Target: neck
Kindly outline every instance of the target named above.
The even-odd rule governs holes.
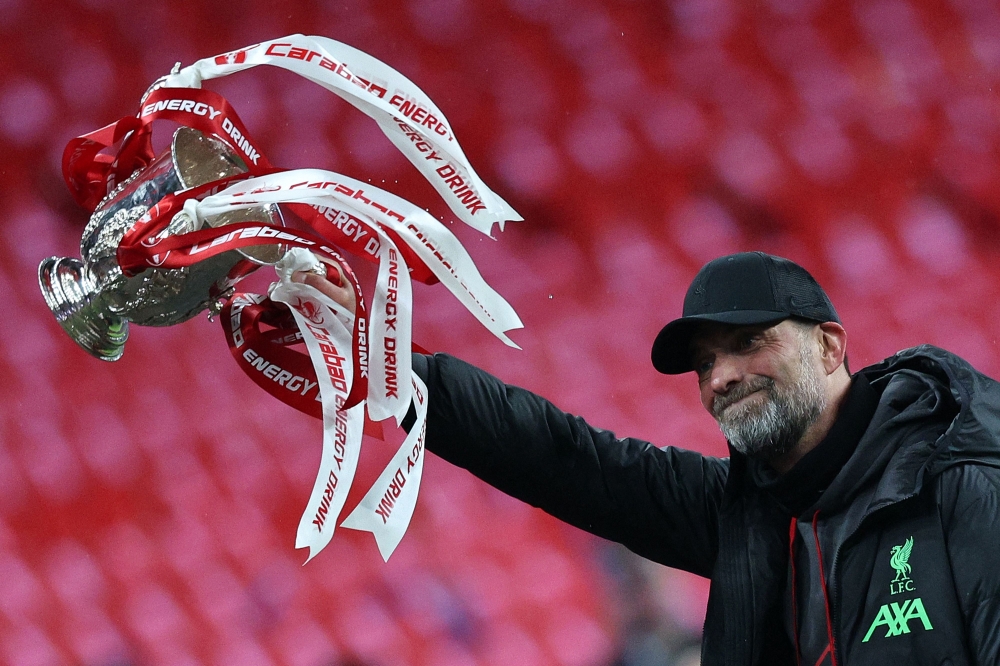
[[[783,475],[794,467],[803,457],[817,446],[827,435],[835,422],[850,387],[850,378],[846,373],[832,381],[828,391],[827,406],[816,420],[809,427],[792,450],[785,454],[768,462],[779,475]]]

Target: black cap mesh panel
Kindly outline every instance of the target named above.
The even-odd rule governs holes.
[[[825,293],[816,281],[806,270],[790,261],[775,257],[769,257],[772,263],[771,277],[776,301],[780,308],[794,315],[819,321],[840,321],[839,317]]]

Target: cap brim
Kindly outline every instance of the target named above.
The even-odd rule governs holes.
[[[691,337],[700,325],[705,322],[710,322],[734,325],[753,325],[779,321],[789,317],[789,313],[763,310],[738,310],[724,312],[683,317],[672,321],[663,327],[652,345],[651,358],[655,369],[664,374],[680,374],[693,370],[691,355]]]

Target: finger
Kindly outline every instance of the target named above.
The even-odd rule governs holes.
[[[337,286],[323,276],[310,272],[300,271],[292,274],[292,280],[296,282],[300,282],[315,288],[323,294],[349,311],[353,313],[356,311],[356,298],[353,289],[349,283],[342,286]]]
[[[308,271],[297,271],[292,274],[291,279],[293,282],[305,284],[315,288],[326,295],[337,300],[343,295],[343,288],[338,284],[334,284],[324,276]]]

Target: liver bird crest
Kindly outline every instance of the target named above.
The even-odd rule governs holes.
[[[893,582],[897,582],[901,580],[908,580],[912,567],[907,563],[913,547],[913,538],[912,536],[907,539],[903,545],[896,545],[891,548],[891,557],[890,564],[896,571],[896,576]]]

